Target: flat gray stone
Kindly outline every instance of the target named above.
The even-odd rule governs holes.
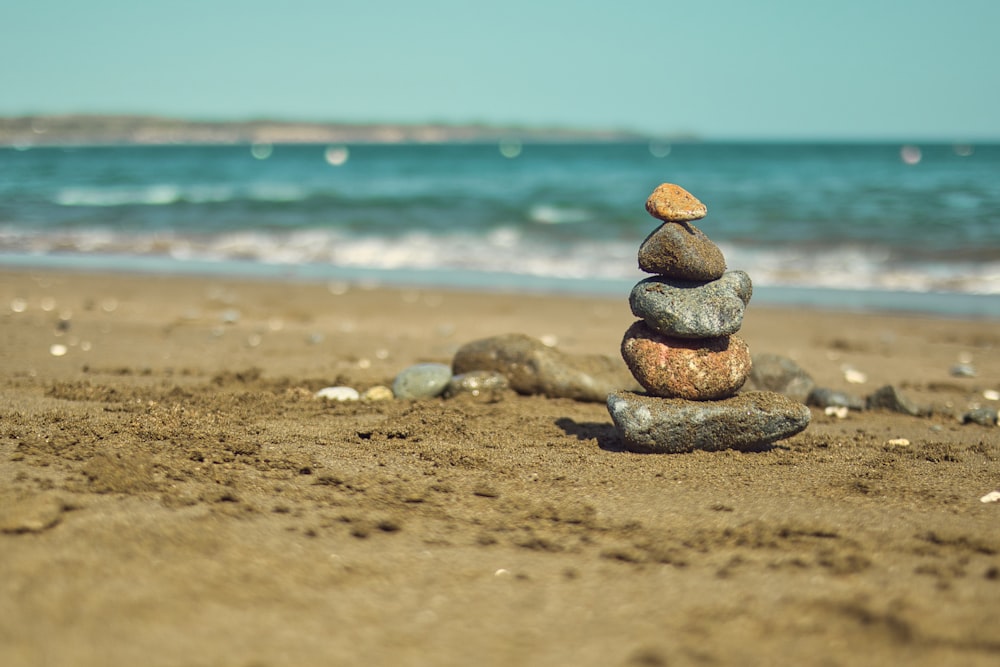
[[[844,392],[822,387],[815,387],[808,395],[806,403],[810,405],[825,408],[830,407],[841,408],[841,407],[863,412],[866,408],[865,400],[858,396]]]
[[[799,433],[808,426],[811,416],[809,409],[802,403],[772,392],[747,392],[719,401],[691,401],[659,398],[627,391],[620,391],[607,396],[608,409],[627,450],[648,453],[678,453],[699,450],[713,451],[726,449],[753,450]]]
[[[560,351],[524,334],[506,334],[470,342],[460,347],[453,358],[452,369],[456,375],[476,371],[495,371],[506,376],[511,388],[519,394],[540,394],[557,398],[569,398],[582,401],[604,402],[608,394],[623,389],[639,389],[638,385],[621,360],[603,355],[571,355]]]
[[[433,398],[442,394],[448,385],[452,376],[451,369],[447,364],[433,363],[424,363],[411,366],[400,372],[393,381],[392,392],[397,399],[420,399]]]
[[[814,379],[792,359],[778,355],[765,353],[752,355],[752,368],[748,382],[747,387],[762,391],[772,391],[780,393],[802,403],[806,403],[810,394],[815,387]]]
[[[902,394],[897,388],[891,385],[885,385],[866,398],[866,408],[871,409],[883,409],[913,416],[924,416],[930,412]]]
[[[631,293],[629,301],[633,314],[644,320],[649,327],[666,335],[683,338],[711,338],[729,335],[738,331],[741,327],[745,308],[752,295],[752,283],[749,275],[742,271],[729,271],[719,279],[706,282],[681,280],[660,276],[648,278],[637,283]]]

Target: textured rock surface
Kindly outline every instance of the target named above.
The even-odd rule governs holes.
[[[493,370],[506,376],[511,388],[521,394],[541,394],[552,397],[570,398],[583,401],[604,402],[609,394],[620,389],[638,388],[625,366],[614,358],[602,355],[571,355],[547,346],[537,339],[521,334],[507,334],[466,343],[454,355],[452,367],[455,374]]]
[[[694,340],[666,336],[652,329],[642,321],[637,321],[626,331],[621,348],[622,356],[635,379],[652,395],[693,400],[712,400],[731,396],[744,384],[751,370],[751,357],[746,343],[736,335]]]
[[[665,183],[658,186],[648,198],[646,204],[647,211],[653,216],[663,221],[682,222],[697,220],[703,218],[707,213],[706,206],[683,188],[675,184]]]
[[[668,222],[655,229],[642,243],[638,252],[638,264],[642,271],[685,280],[702,281],[715,280],[722,276],[726,268],[725,259],[720,249],[702,231],[692,224],[681,224]]]
[[[451,369],[448,365],[437,363],[424,363],[410,366],[399,373],[394,380],[392,390],[395,397],[399,399],[418,399],[431,398],[441,395],[447,386],[452,376]]]
[[[794,361],[786,357],[773,354],[758,354],[753,356],[753,368],[750,375],[749,382],[750,387],[757,390],[778,392],[802,403],[806,403],[810,393],[815,387],[815,383],[812,377]]]
[[[752,284],[748,275],[741,271],[733,271],[724,274],[721,278],[705,283],[658,277],[649,278],[638,283],[632,290],[629,301],[633,314],[643,319],[648,326],[666,335],[687,338],[710,338],[729,335],[738,331],[741,327],[745,308],[752,295]]]
[[[800,432],[810,423],[810,410],[802,404],[774,392],[747,392],[719,401],[698,402],[658,398],[626,391],[609,394],[607,401],[609,412],[627,449],[638,452],[661,453],[677,453],[697,450],[756,449]]]

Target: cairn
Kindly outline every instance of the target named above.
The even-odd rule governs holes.
[[[627,366],[646,393],[623,390],[608,395],[608,409],[627,449],[640,452],[674,453],[696,450],[757,449],[806,429],[810,418],[810,410],[800,403],[775,392],[739,392],[750,373],[752,361],[747,343],[737,335],[753,291],[750,278],[744,271],[727,271],[723,253],[705,234],[691,223],[708,215],[704,204],[678,185],[663,184],[656,188],[645,204],[648,212],[663,223],[644,240],[638,252],[639,269],[654,275],[637,283],[629,296],[632,313],[640,319],[627,329],[620,349]]]

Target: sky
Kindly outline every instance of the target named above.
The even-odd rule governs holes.
[[[212,120],[264,118],[317,121],[409,123],[448,122],[629,130],[658,135],[694,134],[709,139],[863,139],[968,141],[1000,140],[1000,3],[996,0],[577,0],[283,0],[33,0],[0,5],[0,116],[52,113],[139,113]]]

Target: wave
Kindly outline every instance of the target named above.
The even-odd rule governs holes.
[[[306,188],[292,184],[273,184],[257,184],[241,188],[225,185],[195,185],[183,186],[171,184],[161,184],[136,187],[119,186],[101,187],[68,187],[57,191],[53,198],[54,203],[67,207],[165,206],[182,203],[195,204],[225,203],[242,200],[283,203],[306,200],[310,194]]]
[[[638,280],[646,276],[636,266],[634,241],[600,239],[544,240],[520,227],[500,225],[483,234],[416,231],[384,236],[352,234],[342,230],[312,229],[278,232],[257,230],[201,235],[174,232],[125,234],[101,228],[38,232],[19,227],[0,228],[0,252],[27,255],[106,255],[131,258],[153,257],[180,262],[192,260],[213,262],[240,261],[283,266],[325,265],[335,267],[391,271],[412,270],[451,270],[518,275],[565,280]],[[965,259],[924,258],[915,261],[899,259],[886,250],[866,246],[844,245],[819,248],[786,244],[776,249],[720,242],[730,267],[747,271],[757,286],[767,286],[1000,295],[1000,260],[972,261]]]

